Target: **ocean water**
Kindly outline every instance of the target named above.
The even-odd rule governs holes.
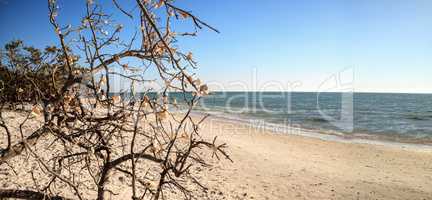
[[[219,118],[230,120],[235,120],[247,123],[257,123],[280,127],[294,127],[319,133],[328,134],[351,138],[381,139],[400,142],[417,143],[432,145],[432,94],[403,94],[381,93],[324,93],[302,92],[216,92],[202,98],[193,112],[198,113],[207,113]],[[169,93],[169,99],[175,99],[182,105],[183,94],[177,93]],[[191,98],[191,94],[187,94],[186,98]],[[158,95],[150,94],[151,98]]]
[[[339,134],[347,137],[354,136],[411,142],[432,144],[432,94],[401,94],[379,93],[346,93],[278,92],[217,92],[203,98],[196,110],[202,112],[213,114],[214,116],[245,121],[261,121],[269,124],[285,126],[290,126],[313,130],[323,133]]]

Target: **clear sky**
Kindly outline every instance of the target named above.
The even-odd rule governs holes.
[[[338,84],[330,90],[342,90],[352,87],[359,92],[402,92],[417,93],[432,92],[432,1],[427,0],[254,0],[178,0],[176,4],[190,11],[221,31],[220,35],[209,31],[202,31],[198,38],[183,40],[179,44],[192,51],[201,68],[198,72],[202,79],[213,83],[213,89],[236,90],[255,90],[259,89],[309,91],[323,90],[322,85],[329,84],[326,80],[332,81],[334,77],[342,79],[342,84]],[[48,22],[46,0],[0,0],[0,46],[12,39],[22,39],[39,48],[54,42],[52,29]],[[62,8],[59,14],[65,22],[72,21],[72,16],[83,13],[83,0],[59,0]]]

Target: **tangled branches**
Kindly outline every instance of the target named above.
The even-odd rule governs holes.
[[[28,181],[14,184],[7,189],[0,189],[0,198],[49,199],[104,199],[108,198],[161,199],[182,195],[186,199],[192,199],[194,193],[188,186],[188,182],[204,189],[191,170],[195,166],[208,166],[203,151],[209,151],[212,156],[230,158],[225,152],[226,145],[204,140],[199,133],[199,126],[205,118],[191,117],[191,111],[202,95],[208,94],[208,87],[192,74],[197,65],[190,52],[183,54],[176,45],[178,37],[195,36],[198,29],[205,27],[217,31],[190,13],[175,6],[172,0],[162,0],[155,2],[147,0],[136,0],[133,5],[123,5],[114,0],[112,4],[118,15],[107,15],[101,6],[92,1],[87,1],[85,8],[86,12],[78,26],[63,26],[57,21],[59,10],[57,1],[48,0],[49,20],[56,33],[59,45],[48,47],[42,51],[25,45],[20,41],[10,42],[1,53],[0,64],[0,131],[1,135],[0,166],[9,174],[17,174],[16,167],[28,168],[28,172],[18,175],[29,177]],[[113,16],[125,16],[131,20],[133,34],[126,42],[121,36],[128,27],[115,23]],[[190,20],[193,27],[193,32],[177,33],[172,30],[171,23],[183,20]],[[128,91],[122,91],[128,98],[121,97],[113,84],[118,79],[130,85]],[[120,187],[112,182],[123,182],[126,187]],[[136,86],[141,90],[137,94]]]

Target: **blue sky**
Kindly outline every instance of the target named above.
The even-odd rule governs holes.
[[[215,1],[193,0],[178,0],[176,4],[190,11],[221,31],[220,35],[210,31],[202,31],[197,38],[180,40],[185,50],[192,50],[200,68],[197,72],[203,80],[213,83],[213,89],[236,90],[282,90],[313,91],[322,90],[327,81],[340,76],[344,84],[333,84],[332,90],[342,90],[352,87],[359,92],[408,92],[417,93],[432,92],[432,16],[432,1],[426,0],[304,0],[225,0]],[[46,0],[0,0],[0,46],[12,39],[23,39],[38,47],[54,43],[52,29],[48,22]],[[65,23],[73,23],[72,17],[83,12],[83,1],[75,0],[59,0],[62,7],[59,15]]]

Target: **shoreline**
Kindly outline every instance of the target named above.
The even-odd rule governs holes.
[[[386,135],[385,136],[379,135],[374,135],[367,133],[362,134],[358,133],[354,133],[350,135],[341,132],[320,130],[316,129],[308,129],[300,127],[295,127],[288,125],[278,124],[265,122],[264,120],[244,119],[237,119],[233,117],[221,116],[209,113],[195,111],[195,112],[190,113],[195,116],[202,116],[209,115],[208,119],[220,121],[222,122],[233,123],[233,122],[248,126],[252,129],[268,131],[274,134],[285,135],[295,135],[319,139],[327,141],[332,141],[344,143],[362,144],[379,145],[395,148],[408,149],[420,151],[431,152],[432,154],[432,146],[431,139],[425,140],[409,138],[397,138]]]
[[[291,134],[279,134],[268,130],[258,129],[249,129],[247,124],[234,121],[228,121],[210,117],[204,121],[201,129],[202,137],[212,138],[216,136],[219,143],[226,143],[233,163],[226,161],[215,163],[211,171],[201,176],[203,182],[215,191],[222,191],[228,195],[227,199],[358,199],[421,199],[432,199],[432,189],[429,185],[432,181],[432,151],[406,147],[365,143],[343,142]]]

